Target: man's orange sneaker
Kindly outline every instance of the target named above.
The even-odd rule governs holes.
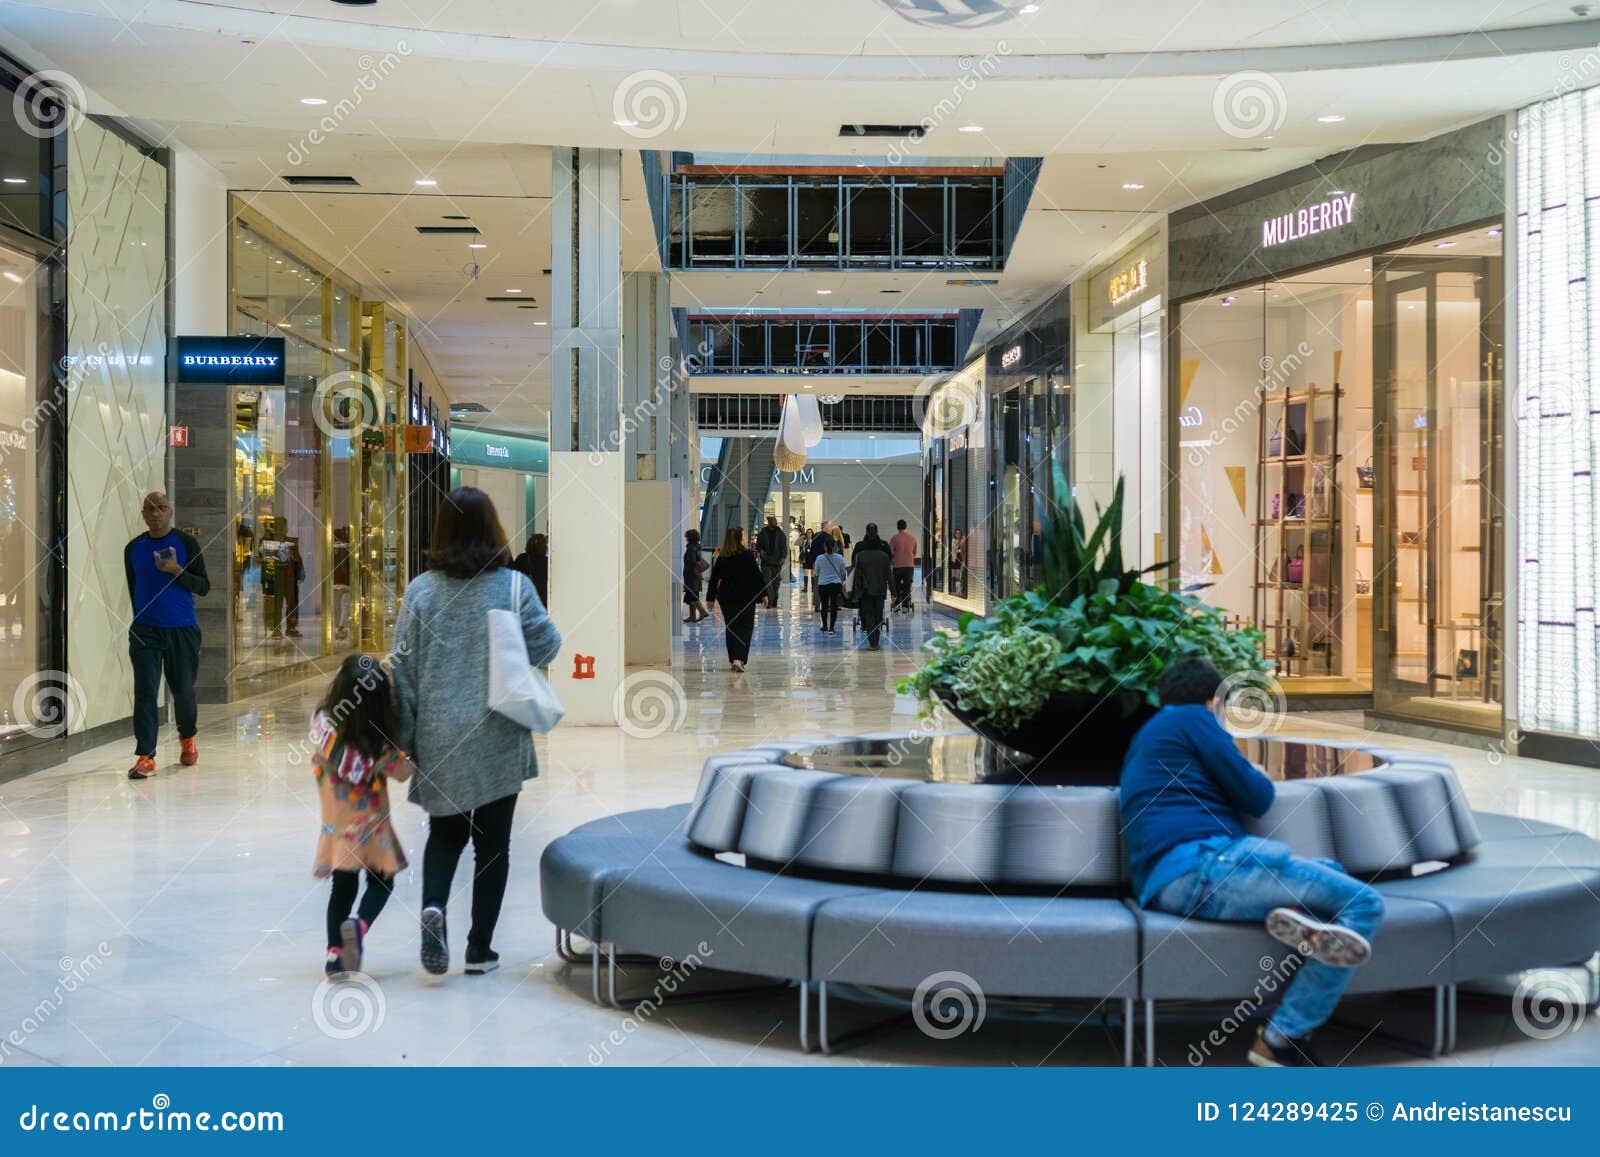
[[[138,756],[133,767],[127,772],[129,780],[141,780],[149,778],[155,775],[157,766],[153,758],[146,756]]]
[[[195,766],[198,761],[198,752],[195,737],[180,739],[180,763],[184,766]]]

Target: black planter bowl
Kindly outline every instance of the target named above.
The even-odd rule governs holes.
[[[1135,733],[1156,711],[1139,696],[1129,693],[1107,697],[1087,693],[1053,692],[1039,712],[1019,726],[1009,729],[996,728],[975,717],[941,694],[941,702],[950,713],[989,742],[1021,757],[1013,759],[1017,774],[1001,777],[1042,784],[1114,785],[1119,781],[1122,763]]]

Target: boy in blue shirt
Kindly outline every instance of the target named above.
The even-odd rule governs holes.
[[[1211,663],[1199,659],[1176,662],[1164,672],[1158,688],[1163,708],[1136,733],[1121,774],[1121,811],[1134,892],[1141,907],[1198,919],[1245,922],[1264,920],[1267,932],[1306,958],[1247,1054],[1250,1064],[1269,1067],[1306,1067],[1320,1064],[1310,1047],[1311,1032],[1331,1015],[1354,970],[1371,956],[1370,940],[1382,919],[1383,901],[1376,891],[1345,873],[1335,861],[1300,858],[1281,842],[1247,835],[1242,817],[1259,818],[1270,809],[1276,792],[1272,781],[1245,758],[1216,715],[1223,679]]]
[[[131,540],[124,549],[125,572],[132,612],[128,643],[134,681],[134,725],[136,736],[136,759],[127,776],[138,781],[156,774],[155,756],[160,720],[157,700],[163,673],[171,693],[180,743],[180,764],[192,767],[199,761],[196,742],[197,710],[195,686],[199,665],[201,638],[193,598],[209,594],[210,584],[199,542],[191,535],[173,527],[173,508],[165,492],[150,492],[143,500],[141,514],[148,530]]]

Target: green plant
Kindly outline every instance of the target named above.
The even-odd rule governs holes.
[[[1121,540],[1122,482],[1119,478],[1112,501],[1089,532],[1079,509],[1056,510],[1044,521],[1041,581],[1036,589],[998,600],[990,617],[963,616],[954,635],[937,635],[928,643],[932,658],[898,687],[928,704],[943,700],[996,729],[1012,729],[1038,713],[1054,693],[1082,693],[1119,703],[1125,713],[1159,705],[1157,688],[1162,672],[1173,662],[1190,658],[1207,658],[1225,677],[1269,668],[1260,657],[1262,636],[1258,630],[1228,628],[1220,612],[1190,594],[1143,582],[1140,575],[1172,565],[1168,562],[1140,571],[1124,567]],[[1066,487],[1057,474],[1058,494]]]

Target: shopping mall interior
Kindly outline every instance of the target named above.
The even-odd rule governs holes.
[[[1600,10],[1560,3],[1076,3],[1010,0],[440,0],[0,0],[0,363],[0,1065],[49,1066],[1595,1066],[1600,1055],[1600,647],[1600,301]]]

